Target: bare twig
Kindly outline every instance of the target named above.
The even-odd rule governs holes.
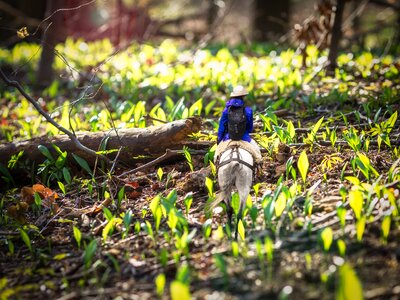
[[[129,171],[123,173],[116,177],[120,179],[122,177],[138,171],[140,171],[155,165],[167,159],[177,155],[180,154],[184,153],[183,152],[182,150],[174,150],[166,149],[166,153],[161,156],[143,165]]]
[[[76,146],[79,149],[92,156],[100,158],[104,160],[108,163],[111,163],[111,160],[106,157],[107,156],[97,154],[94,150],[90,149],[82,144],[73,133],[59,124],[46,112],[45,112],[37,101],[25,91],[18,81],[10,80],[5,74],[0,67],[0,77],[8,86],[16,88],[20,92],[36,109],[46,120],[54,126],[60,131],[66,134]]]

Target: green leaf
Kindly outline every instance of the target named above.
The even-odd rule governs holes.
[[[190,192],[189,193],[185,195],[184,200],[184,202],[187,216],[189,213],[189,212],[193,199],[193,194],[194,193]]]
[[[176,276],[176,280],[185,284],[189,284],[190,280],[190,270],[188,264],[183,264],[178,268]]]
[[[57,182],[60,189],[65,196],[66,192],[64,184],[61,182],[59,181]]]
[[[273,258],[274,244],[272,240],[267,236],[266,236],[264,240],[264,248],[268,262],[271,263],[272,263]]]
[[[245,229],[243,223],[241,219],[239,219],[238,224],[238,231],[239,235],[244,242],[245,239]]]
[[[62,260],[68,257],[70,255],[67,253],[61,253],[56,255],[52,258],[55,260]]]
[[[155,280],[156,290],[157,295],[161,297],[163,295],[165,287],[166,279],[165,274],[162,273],[158,275]]]
[[[93,257],[97,250],[97,241],[93,239],[85,249],[84,255],[83,259],[84,259],[85,268],[87,269],[90,267]]]
[[[217,267],[219,270],[223,275],[226,281],[228,275],[227,272],[227,264],[222,254],[221,254],[218,253],[213,256],[214,263]]]
[[[69,185],[72,181],[71,175],[69,171],[65,166],[62,170],[64,179]]]
[[[390,133],[391,131],[394,127],[397,119],[398,113],[396,110],[386,122],[386,123],[388,130],[387,128],[387,133]]]
[[[238,215],[240,207],[240,200],[239,196],[237,192],[235,192],[232,196],[231,200],[231,204],[233,211],[236,215]]]
[[[186,159],[191,171],[192,171],[193,173],[194,169],[192,158],[190,153],[187,147],[185,145],[183,148],[184,155]]]
[[[74,237],[77,243],[78,247],[79,248],[80,248],[82,235],[80,229],[75,226],[73,226],[73,231]]]
[[[48,159],[53,162],[54,160],[54,159],[50,152],[48,148],[42,145],[39,145],[38,148],[41,153]]]
[[[37,206],[40,207],[42,203],[42,200],[40,196],[36,191],[34,194],[34,201]]]
[[[90,175],[93,176],[92,170],[90,168],[86,160],[85,160],[77,155],[73,153],[72,154],[75,160],[80,166],[81,167]]]
[[[323,244],[323,248],[325,252],[329,251],[330,248],[333,240],[333,232],[331,228],[330,227],[326,227],[321,233],[321,239]]]
[[[20,235],[23,241],[28,248],[31,253],[33,252],[33,251],[30,238],[26,231],[21,228],[19,228]]]
[[[63,168],[65,164],[67,157],[67,152],[65,151],[66,152],[62,152],[58,157],[56,161],[55,166],[59,169]]]
[[[298,161],[298,168],[299,170],[304,183],[306,183],[306,178],[309,166],[309,163],[307,155],[305,149],[300,155]]]
[[[117,197],[119,203],[121,203],[121,202],[123,199],[125,195],[125,186],[123,186],[119,191]]]
[[[347,211],[346,208],[342,206],[338,206],[337,209],[337,215],[339,219],[341,227],[344,228],[346,221],[346,217],[345,219]]]
[[[339,269],[339,283],[338,288],[336,292],[336,300],[360,300],[364,299],[363,296],[363,290],[360,281],[357,276],[355,272],[348,263],[344,263]]]
[[[311,131],[308,135],[307,140],[308,138],[309,142],[314,142],[315,140],[316,135],[321,126],[324,119],[324,117],[321,117],[317,123],[315,124],[311,130]]]
[[[0,163],[0,173],[2,173],[8,181],[15,185],[15,183],[12,176],[9,171],[4,165]]]
[[[103,213],[106,219],[109,221],[114,217],[112,213],[107,207],[103,207]]]
[[[237,242],[236,241],[232,241],[231,245],[232,251],[233,258],[234,257],[238,257],[239,253],[239,247]]]
[[[293,139],[295,135],[295,129],[293,124],[290,120],[287,124],[287,130],[289,134],[291,140],[293,140]]]
[[[174,300],[190,300],[191,298],[190,289],[189,291],[189,286],[179,281],[176,280],[171,283],[170,288],[171,299]]]

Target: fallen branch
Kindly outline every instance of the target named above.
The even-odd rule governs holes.
[[[135,156],[146,156],[156,157],[165,153],[166,149],[177,150],[181,150],[187,139],[188,135],[198,131],[201,125],[201,118],[190,118],[183,120],[179,120],[158,126],[151,126],[144,128],[119,129],[109,132],[77,132],[75,139],[86,148],[98,149],[103,140],[107,137],[107,142],[106,146],[108,150],[115,149],[115,152],[107,154],[107,160],[114,159],[121,147],[118,160],[129,165],[133,164]],[[7,143],[0,145],[0,163],[6,165],[12,156],[24,150],[24,156],[21,158],[27,158],[33,161],[42,162],[45,158],[39,150],[37,146],[42,145],[46,147],[55,154],[52,144],[56,145],[63,151],[67,151],[68,154],[74,153],[87,160],[90,165],[94,165],[96,157],[87,153],[66,135],[60,135],[52,137],[44,136],[24,141]],[[68,155],[69,158],[73,156]]]
[[[145,169],[153,166],[167,159],[177,155],[180,155],[184,152],[181,150],[174,150],[166,149],[166,153],[161,156],[147,163],[136,168],[123,173],[118,176],[118,178],[121,178],[132,173],[133,173],[144,170]]]

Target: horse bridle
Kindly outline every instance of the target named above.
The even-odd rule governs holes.
[[[239,152],[239,146],[237,146],[229,148],[234,150],[232,151],[231,151],[229,159],[220,163],[219,164],[219,159],[217,169],[218,169],[227,164],[233,161],[237,161],[242,164],[246,166],[252,170],[254,173],[254,165],[252,165],[245,161],[241,159],[241,156]],[[237,153],[236,157],[233,157],[233,153],[235,152]]]

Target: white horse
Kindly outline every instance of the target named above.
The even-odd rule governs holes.
[[[229,226],[231,226],[233,210],[231,204],[231,194],[234,187],[237,189],[240,200],[240,205],[238,215],[236,216],[235,239],[237,239],[237,228],[239,220],[243,218],[243,213],[247,198],[250,192],[253,180],[254,159],[251,153],[239,146],[229,147],[219,155],[219,161],[217,162],[218,168],[218,181],[220,188],[220,193],[215,202],[210,205],[215,208],[220,202],[224,201],[226,205]]]

